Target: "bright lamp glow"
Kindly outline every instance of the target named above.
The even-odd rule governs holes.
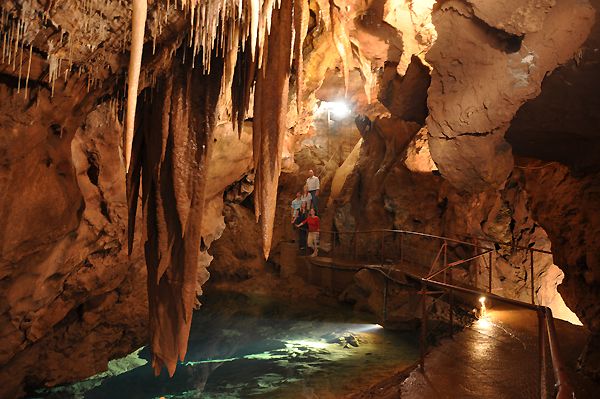
[[[479,301],[481,305],[480,314],[479,318],[482,319],[486,317],[487,315],[487,311],[485,301],[486,303],[486,297],[482,296],[479,299]]]
[[[350,115],[351,111],[347,104],[343,101],[336,101],[330,102],[322,101],[319,107],[319,111],[327,111],[331,113],[335,119],[341,119],[346,117]]]

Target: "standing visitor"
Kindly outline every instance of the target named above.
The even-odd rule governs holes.
[[[303,193],[301,197],[302,202],[305,203],[307,213],[311,208],[312,201],[312,197],[308,190],[308,187],[305,185],[303,188]]]
[[[312,207],[315,211],[315,214],[318,214],[318,198],[320,186],[320,182],[318,177],[314,175],[313,170],[309,170],[309,176],[306,181],[306,184],[308,191],[311,195],[312,199]]]
[[[310,255],[313,257],[317,256],[318,251],[319,239],[320,225],[320,221],[319,217],[315,215],[315,210],[314,208],[310,210],[309,215],[306,220],[301,223],[295,226],[300,227],[305,224],[309,225],[308,226],[308,238],[307,245],[313,248],[313,253]]]
[[[296,198],[291,202],[292,216],[292,221],[297,216],[298,212],[300,210],[302,203],[302,201],[301,197],[303,195],[299,192],[296,193]]]
[[[298,212],[292,223],[298,227],[299,249],[301,250],[305,250],[307,244],[308,226],[304,223],[308,216],[308,214],[305,202],[301,202],[301,207]]]

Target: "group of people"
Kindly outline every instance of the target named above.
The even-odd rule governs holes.
[[[313,249],[311,256],[317,256],[319,243],[320,221],[318,214],[318,200],[320,185],[319,177],[315,176],[313,170],[308,170],[309,176],[307,179],[302,192],[298,192],[295,199],[291,202],[292,214],[292,224],[298,229],[299,245],[300,250],[304,250],[308,247]]]

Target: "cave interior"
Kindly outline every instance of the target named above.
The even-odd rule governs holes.
[[[600,0],[141,0],[3,0],[0,13],[0,398],[271,398],[598,397],[600,387]],[[320,232],[315,236],[315,218],[297,219],[301,202],[314,209]]]

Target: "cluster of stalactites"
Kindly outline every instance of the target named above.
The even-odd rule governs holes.
[[[255,188],[260,205],[256,209],[256,218],[261,222],[264,254],[268,256],[271,243],[278,180],[283,138],[286,131],[285,115],[287,111],[289,82],[292,64],[298,75],[296,97],[302,99],[302,51],[304,39],[307,34],[309,17],[309,0],[214,0],[210,1],[182,0],[175,5],[189,12],[191,27],[188,46],[192,48],[193,65],[198,54],[205,73],[210,74],[212,60],[215,53],[224,58],[224,73],[220,94],[231,93],[231,115],[239,131],[251,103],[250,98],[254,92],[254,150],[255,172],[258,177]],[[130,61],[125,148],[126,165],[129,169],[135,119],[136,97],[141,66],[147,0],[133,0],[131,57]],[[258,87],[270,87],[262,92],[257,98]],[[269,113],[259,111],[268,109]],[[270,80],[277,83],[272,86]]]
[[[7,65],[11,68],[12,72],[18,73],[18,83],[17,92],[20,93],[23,85],[23,95],[28,98],[29,82],[33,52],[33,37],[28,30],[33,13],[33,9],[28,1],[23,3],[20,11],[6,9],[0,4],[0,34],[1,50],[0,63]],[[60,69],[60,60],[52,57],[49,54],[48,58],[49,66],[48,80],[52,87],[52,91],[54,91],[54,82],[58,76],[58,72]],[[22,77],[25,76],[25,81],[22,85]],[[50,48],[53,42],[49,42]]]
[[[260,18],[254,34],[230,19],[212,21],[223,29],[221,47],[230,50],[222,53],[213,49],[211,54],[212,70],[206,66],[208,61],[204,58],[181,64],[176,60],[160,79],[154,99],[140,111],[143,117],[135,134],[136,139],[129,142],[128,167],[129,227],[129,249],[131,254],[139,190],[143,192],[142,201],[145,223],[144,229],[145,253],[148,272],[148,293],[154,369],[157,374],[166,365],[170,375],[174,373],[177,361],[184,359],[194,303],[205,189],[216,106],[226,87],[230,87],[233,106],[242,120],[250,104],[250,93],[254,92],[253,144],[255,172],[256,214],[261,223],[265,258],[270,251],[283,140],[286,130],[289,82],[294,57],[298,69],[302,68],[301,51],[308,24],[308,0],[280,0],[280,5],[270,0],[258,4],[268,17],[261,29]],[[131,60],[129,74],[130,84],[128,98],[128,130],[133,134],[138,78],[141,68],[146,0],[134,0]],[[189,3],[184,3],[201,14],[203,18],[216,18],[224,8]],[[178,52],[189,56],[205,48],[191,46]],[[240,49],[234,45],[245,38],[245,44]],[[212,30],[208,20],[203,35]],[[190,16],[195,26],[199,18],[195,14]]]

